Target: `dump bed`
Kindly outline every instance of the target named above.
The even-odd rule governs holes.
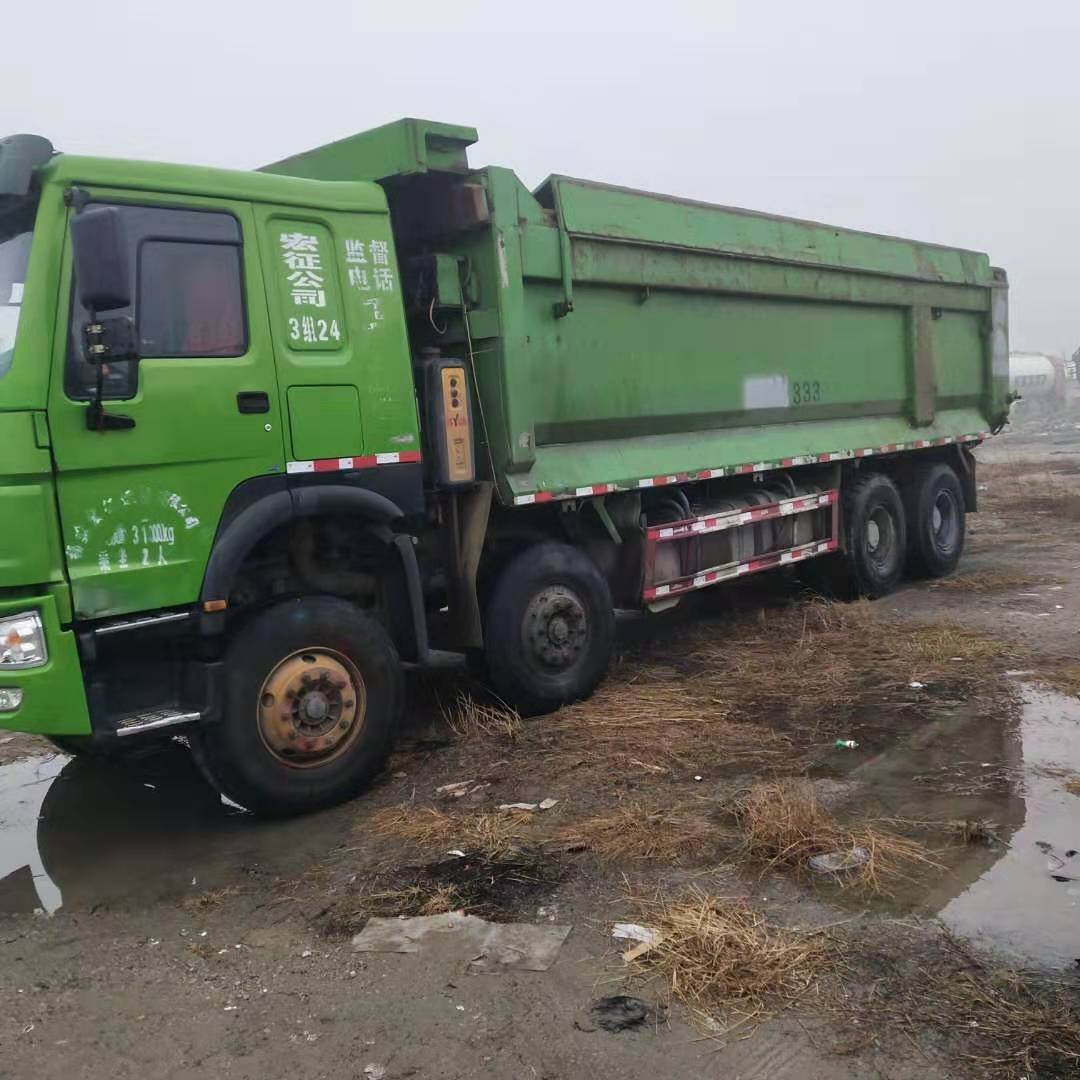
[[[983,254],[554,176],[532,193],[508,169],[468,169],[464,150],[476,137],[471,129],[404,121],[279,163],[274,170],[330,179],[377,178],[388,192],[400,257],[414,272],[413,344],[473,358],[490,461],[503,501],[518,503],[654,482],[667,476],[710,475],[978,437],[1005,419],[1008,384],[1006,277]]]

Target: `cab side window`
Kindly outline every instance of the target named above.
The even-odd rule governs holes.
[[[241,231],[235,218],[226,213],[121,205],[127,243],[131,246],[136,275],[134,312],[141,359],[242,356],[247,350],[247,333],[243,286]],[[82,329],[89,315],[77,302],[77,283],[73,282],[64,391],[73,399],[87,399],[96,379],[95,367],[85,361]],[[133,362],[107,364],[104,374],[105,397],[113,400],[133,397],[137,388],[138,368]],[[132,316],[131,308],[109,313]]]

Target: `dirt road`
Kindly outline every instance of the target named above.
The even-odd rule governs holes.
[[[1037,1002],[1047,983],[1074,1012],[1080,929],[1080,667],[1076,660],[1080,629],[1080,430],[1069,424],[1003,436],[982,449],[981,513],[969,519],[969,551],[955,580],[912,583],[879,604],[826,605],[784,580],[726,592],[656,623],[624,626],[620,660],[596,699],[541,721],[517,723],[449,679],[416,687],[406,734],[385,775],[364,800],[301,820],[267,824],[222,804],[198,777],[182,745],[117,768],[66,759],[35,739],[0,739],[0,1077],[406,1077],[441,1078],[722,1077],[763,1078],[1017,1076],[1033,1061],[1048,1076],[1068,1057],[1036,1058],[999,1011],[948,996],[1003,968],[1022,973]],[[815,942],[779,982],[694,1012],[660,954],[628,967],[611,924],[662,919],[662,907],[706,898],[740,898],[767,923],[738,940],[761,950]],[[449,932],[409,953],[356,953],[351,938],[374,915],[416,914],[456,907],[499,921],[573,927],[549,970],[472,974],[469,945]],[[768,847],[745,793],[764,790],[815,799],[815,828],[887,842],[875,855],[882,882],[817,877]],[[634,1030],[605,1031],[589,1008],[599,997],[635,994],[657,1010]],[[926,859],[890,866],[886,844],[909,841]],[[499,805],[558,800],[549,810],[501,811]],[[439,798],[438,787],[471,780],[462,798]],[[1034,1037],[1069,1047],[1067,1026]],[[749,951],[743,986],[762,973]],[[719,967],[707,993],[721,993]]]

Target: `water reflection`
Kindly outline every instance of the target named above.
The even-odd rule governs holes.
[[[255,876],[296,873],[327,852],[340,835],[338,821],[346,808],[291,821],[261,821],[223,802],[201,777],[185,747],[176,744],[147,758],[113,765],[55,756],[20,762],[0,768],[0,911],[56,910],[144,904],[244,882]]]

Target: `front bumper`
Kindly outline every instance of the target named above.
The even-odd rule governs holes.
[[[0,712],[0,729],[4,729],[48,735],[90,735],[91,728],[75,635],[62,629],[55,598],[50,594],[31,597],[0,600],[0,616],[13,615],[26,611],[39,611],[45,631],[49,660],[42,666],[6,672],[0,669],[0,688],[17,688],[23,691],[22,703],[17,710]]]

